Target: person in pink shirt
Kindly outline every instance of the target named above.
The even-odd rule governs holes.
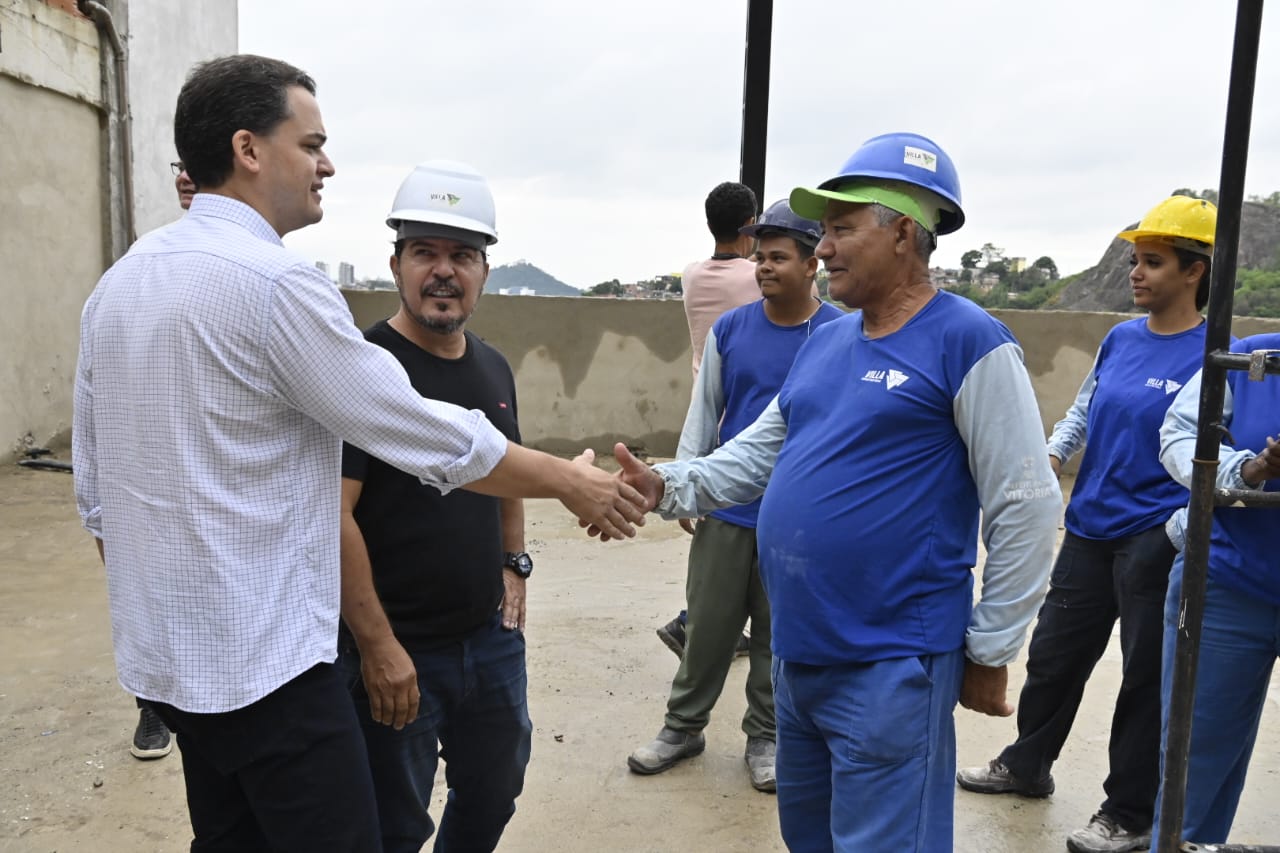
[[[754,252],[755,237],[740,233],[740,229],[755,223],[758,202],[752,189],[739,182],[722,182],[712,189],[705,201],[706,223],[715,243],[712,257],[688,264],[682,275],[683,302],[691,337],[693,378],[696,382],[708,333],[715,321],[726,311],[761,299],[761,291],[755,277],[755,262],[748,257]],[[687,611],[682,610],[674,619],[656,630],[659,638],[678,657],[683,658],[686,635]],[[735,650],[738,656],[746,655],[749,650],[749,636],[744,634]],[[693,532],[693,520],[681,520],[681,525],[689,534]]]
[[[722,313],[757,300],[762,296],[755,278],[755,263],[747,258],[754,248],[754,238],[740,234],[739,229],[755,222],[757,202],[754,192],[742,183],[724,182],[712,189],[705,202],[706,222],[715,242],[714,251],[710,258],[694,262],[686,267],[682,276],[683,301],[691,336],[693,373],[696,380],[708,331]]]

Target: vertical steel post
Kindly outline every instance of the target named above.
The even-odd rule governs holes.
[[[1239,0],[1228,95],[1210,295],[1196,447],[1184,559],[1184,570],[1173,668],[1156,853],[1178,853],[1181,845],[1197,663],[1203,617],[1215,483],[1222,432],[1222,416],[1227,370],[1212,363],[1211,353],[1229,350],[1235,276],[1263,0]]]
[[[771,33],[773,4],[772,0],[748,0],[747,32],[746,37],[740,168],[740,181],[755,192],[760,210],[768,203],[764,197],[771,47]]]

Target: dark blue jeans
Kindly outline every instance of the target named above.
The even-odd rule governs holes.
[[[1280,655],[1280,606],[1217,584],[1211,574],[1208,580],[1198,660],[1182,838],[1202,844],[1226,843],[1244,786],[1276,658]],[[1167,718],[1172,688],[1172,670],[1179,619],[1184,557],[1179,554],[1171,574],[1165,613],[1164,666],[1161,689],[1163,735],[1167,735]]]
[[[421,699],[418,718],[400,731],[373,721],[361,674],[359,653],[344,641],[337,663],[347,681],[366,740],[386,853],[418,853],[435,828],[428,811],[439,757],[445,759],[449,792],[434,846],[435,853],[493,851],[514,811],[530,755],[532,726],[528,715],[524,634],[503,629],[497,612],[491,622],[457,643],[428,651],[408,650],[417,671]]]

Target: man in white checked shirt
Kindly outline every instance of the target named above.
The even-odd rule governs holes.
[[[73,453],[77,498],[84,524],[104,550],[117,665],[122,686],[155,706],[181,747],[195,850],[377,851],[380,841],[368,765],[353,708],[334,669],[339,608],[340,445],[343,439],[445,491],[460,487],[500,497],[557,497],[580,518],[626,536],[641,519],[638,494],[591,466],[590,452],[570,463],[511,444],[479,414],[420,397],[390,353],[364,341],[338,291],[306,259],[283,248],[280,236],[320,220],[322,183],[334,174],[312,80],[297,68],[275,60],[241,54],[196,66],[179,95],[175,117],[176,151],[200,190],[185,218],[145,236],[104,275],[84,308],[76,379]]]

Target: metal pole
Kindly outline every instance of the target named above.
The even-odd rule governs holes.
[[[1156,853],[1178,853],[1181,845],[1197,663],[1203,616],[1216,475],[1223,428],[1221,423],[1227,371],[1214,361],[1214,354],[1229,351],[1234,285],[1263,0],[1239,0],[1229,87],[1206,340],[1206,358],[1202,376],[1196,452],[1191,490],[1183,576],[1168,718]]]
[[[752,189],[756,196],[758,205],[763,209],[766,203],[764,193],[771,48],[772,0],[748,0],[747,33],[746,39],[740,170],[740,181]]]

